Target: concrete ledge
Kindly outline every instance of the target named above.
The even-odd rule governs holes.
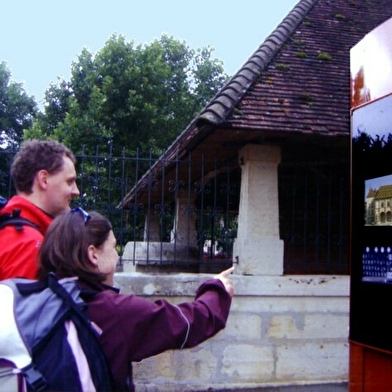
[[[243,385],[211,385],[210,387],[189,385],[180,387],[168,384],[159,386],[148,383],[136,383],[137,392],[182,392],[185,390],[191,392],[204,392],[208,391],[225,392],[233,391],[240,392],[348,392],[348,382],[342,382],[340,381],[335,383],[298,384],[288,385],[265,385],[261,386]]]
[[[268,296],[277,297],[288,296],[292,297],[315,296],[338,297],[345,297],[349,295],[349,276],[311,275],[265,276],[244,276],[232,274],[232,277],[235,287],[236,296]],[[130,273],[122,272],[115,274],[115,284],[120,288],[123,293],[156,296],[162,295],[169,296],[193,296],[197,287],[204,281],[213,277],[215,275],[205,274],[189,274],[185,273],[161,274],[157,275],[140,273]]]

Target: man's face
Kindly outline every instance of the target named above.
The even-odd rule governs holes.
[[[58,172],[54,174],[48,174],[47,181],[45,211],[51,215],[56,216],[65,211],[69,210],[72,199],[79,196],[80,192],[76,184],[76,173],[74,165],[71,159],[65,156],[63,157],[64,163],[62,169]]]

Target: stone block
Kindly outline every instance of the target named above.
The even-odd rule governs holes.
[[[277,345],[276,377],[280,380],[289,380],[294,381],[296,380],[307,381],[318,380],[316,381],[329,380],[347,380],[348,368],[348,342],[330,342],[321,340],[317,342],[307,342],[303,341],[296,344]]]
[[[337,315],[315,314],[307,315],[302,314],[292,315],[276,315],[271,318],[271,320],[268,332],[268,337],[270,338],[305,339],[337,339],[341,338],[344,339],[348,338],[348,326],[349,320],[347,314],[338,316]]]
[[[293,317],[289,315],[276,315],[271,318],[270,325],[267,334],[267,338],[277,338],[281,339],[290,337],[291,338],[297,337],[304,334],[299,330],[300,326],[296,323]]]
[[[303,337],[310,339],[314,338],[323,339],[348,339],[349,316],[346,314],[337,315],[331,314],[305,314],[304,320]]]
[[[259,315],[246,315],[238,313],[232,313],[229,317],[224,333],[228,338],[232,338],[236,341],[243,341],[260,340],[262,319]]]
[[[225,349],[223,355],[221,372],[227,376],[232,382],[237,382],[248,383],[268,381],[274,379],[274,353],[272,347],[264,346],[259,346],[247,344],[240,344],[234,345],[230,344]]]

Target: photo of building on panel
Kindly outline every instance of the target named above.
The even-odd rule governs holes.
[[[386,226],[384,225],[392,226],[392,174],[390,175],[368,180],[365,181],[365,199],[364,203],[365,207],[365,213],[364,222],[365,226]]]
[[[365,209],[365,214],[364,218],[365,226],[379,227],[386,226],[392,226],[392,175],[388,175],[381,177],[370,179],[365,181],[365,199],[364,203]],[[363,268],[362,281],[392,284],[392,239],[384,244],[376,245],[368,246],[364,245],[362,263]]]

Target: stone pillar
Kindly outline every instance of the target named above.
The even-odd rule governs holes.
[[[151,214],[147,214],[145,218],[145,222],[143,240],[146,241],[157,241],[157,242],[161,241],[160,230],[160,225],[159,216],[157,215]]]
[[[239,151],[239,158],[242,170],[237,239],[234,244],[233,257],[234,261],[238,256],[238,264],[236,268],[236,273],[246,275],[283,275],[283,242],[279,237],[279,212],[278,189],[278,165],[281,159],[279,146],[269,145],[247,145]]]
[[[194,200],[186,195],[181,195],[177,197],[175,205],[175,214],[172,233],[171,234],[171,242],[181,244],[192,246],[197,246],[196,227],[196,215],[194,209]]]

